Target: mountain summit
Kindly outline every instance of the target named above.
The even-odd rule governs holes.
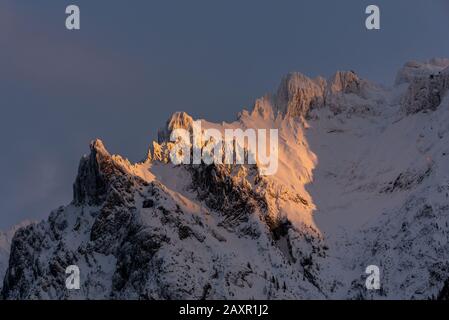
[[[99,139],[90,144],[90,154],[81,158],[71,203],[52,212],[46,221],[20,228],[12,239],[8,267],[4,278],[2,297],[8,299],[356,299],[422,299],[447,297],[449,273],[448,225],[449,221],[449,101],[446,94],[449,88],[448,59],[435,59],[425,63],[409,62],[398,73],[396,84],[388,89],[361,78],[351,71],[337,73],[329,79],[311,79],[299,73],[292,73],[283,78],[275,93],[257,100],[251,112],[243,111],[235,122],[218,124],[200,119],[202,128],[229,129],[279,129],[279,170],[272,176],[260,176],[257,165],[174,165],[168,161],[170,132],[179,128],[190,130],[194,119],[184,112],[175,113],[158,133],[158,142],[154,142],[145,161],[134,164],[119,156],[110,154]],[[66,267],[77,264],[81,274],[81,289],[72,291],[65,288]],[[366,267],[375,264],[381,269],[381,290],[366,290]]]

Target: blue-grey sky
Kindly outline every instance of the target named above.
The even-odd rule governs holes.
[[[311,76],[329,76],[336,70],[353,69],[362,76],[378,82],[391,83],[398,68],[408,59],[425,60],[434,57],[449,57],[449,0],[347,0],[343,1],[223,0],[162,0],[158,1],[138,0],[71,0],[0,0],[0,140],[1,146],[0,229],[4,229],[24,219],[44,219],[51,210],[70,201],[79,159],[88,149],[89,140],[98,137],[102,138],[111,152],[121,154],[135,161],[142,159],[151,141],[172,112],[182,110],[200,118],[231,121],[243,107],[249,108],[254,99],[274,90],[283,74],[292,71],[300,71]],[[381,10],[381,31],[367,31],[364,26],[365,9],[368,4],[378,4]],[[76,3],[81,8],[81,31],[65,30],[65,6]]]

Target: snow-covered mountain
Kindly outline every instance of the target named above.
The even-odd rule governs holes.
[[[23,227],[30,225],[33,222],[29,221],[24,221],[19,224],[14,226],[5,232],[0,231],[0,291],[3,284],[3,279],[5,275],[8,265],[10,250],[11,242],[14,235],[16,231]]]
[[[182,112],[174,114],[159,132],[158,142],[154,142],[145,160],[136,164],[108,152],[100,139],[91,142],[90,153],[81,159],[72,203],[51,213],[48,220],[20,229],[14,237],[2,294],[5,299],[72,299],[76,298],[155,299],[357,299],[423,299],[449,296],[449,248],[448,239],[449,207],[449,96],[449,59],[435,59],[424,63],[409,62],[399,71],[394,87],[386,88],[360,78],[353,72],[338,72],[329,79],[311,79],[299,73],[292,73],[283,78],[277,91],[256,101],[252,112],[242,111],[235,122],[217,124],[201,119],[202,128],[229,129],[279,129],[279,166],[275,176],[260,175],[260,165],[174,165],[168,161],[170,132],[179,128],[191,129],[194,119]],[[381,291],[365,289],[365,267],[377,264],[381,271]],[[77,264],[81,273],[81,290],[65,289],[65,268]]]

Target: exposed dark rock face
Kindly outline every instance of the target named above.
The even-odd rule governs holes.
[[[403,108],[407,114],[414,114],[423,111],[435,111],[441,103],[449,88],[449,69],[446,69],[435,74],[432,74],[418,78],[413,79],[408,88],[407,92],[402,101]]]
[[[108,172],[109,172],[109,176],[113,171],[113,167],[111,157],[107,152],[99,141],[96,141],[91,144],[91,154],[82,158],[79,165],[78,175],[73,187],[74,191],[74,198],[73,200],[75,204],[80,204],[87,202],[88,204],[97,205],[104,201],[107,191],[107,176],[102,176]],[[100,171],[102,169],[105,171]]]
[[[202,165],[191,168],[192,176],[192,188],[197,194],[199,200],[204,201],[207,206],[219,212],[223,212],[224,218],[222,225],[229,228],[235,228],[242,224],[242,222],[247,222],[250,216],[256,213],[268,218],[267,212],[268,205],[264,197],[258,194],[249,186],[244,183],[238,183],[232,177],[231,170],[238,170],[238,168],[221,165],[210,165],[206,166]],[[251,168],[253,175],[258,175],[256,168]]]
[[[309,231],[290,228],[281,234],[291,245],[287,253],[275,243],[279,238],[275,220],[270,218],[269,209],[265,196],[254,191],[247,181],[232,175],[244,168],[239,166],[213,166],[176,167],[192,177],[187,192],[194,192],[196,200],[190,204],[175,198],[173,193],[158,181],[147,182],[133,173],[133,167],[122,158],[110,155],[99,140],[91,143],[91,154],[82,159],[74,188],[74,200],[69,206],[60,208],[52,213],[47,221],[21,229],[12,240],[11,255],[2,293],[4,299],[105,299],[182,299],[298,297],[302,295],[322,297],[317,274],[312,272],[317,264],[313,261],[305,262],[304,255],[312,259],[312,252],[322,246],[319,240],[308,243],[302,239]],[[81,273],[81,289],[72,291],[65,288],[66,267],[77,264]],[[250,168],[250,175],[259,180],[256,168]],[[306,246],[293,246],[294,241],[304,242]],[[283,288],[279,283],[292,283],[290,288]],[[238,247],[245,248],[242,252],[235,251]],[[310,231],[311,239],[316,236]]]
[[[437,297],[438,300],[443,300],[448,301],[449,299],[449,279],[447,279],[444,283],[444,285],[442,289],[439,293]]]
[[[410,190],[420,184],[428,177],[429,177],[432,172],[432,168],[430,167],[426,169],[419,172],[406,172],[400,173],[394,181],[388,183],[388,185],[380,192],[390,193],[398,191]]]

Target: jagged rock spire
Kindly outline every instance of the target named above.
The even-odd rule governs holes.
[[[320,78],[313,80],[300,73],[290,73],[283,78],[276,94],[275,100],[276,110],[289,117],[305,116],[310,108],[323,104],[324,91],[326,82],[324,79]]]
[[[192,128],[193,118],[185,112],[176,112],[166,121],[166,126],[158,131],[158,143],[160,144],[164,142],[169,142],[171,132],[176,129],[184,129],[189,130]]]
[[[90,154],[83,157],[80,161],[77,177],[73,187],[73,202],[76,204],[80,204],[85,202],[89,204],[98,204],[103,201],[107,190],[107,185],[102,172],[112,161],[111,155],[109,153],[106,149],[102,141],[98,139],[95,140],[90,143]]]

